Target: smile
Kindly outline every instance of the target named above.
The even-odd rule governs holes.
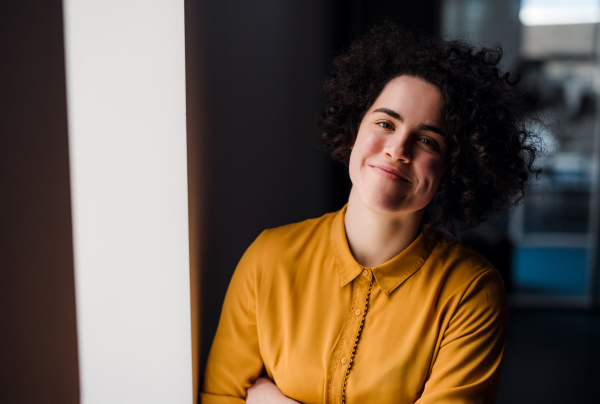
[[[386,166],[380,166],[370,165],[370,167],[374,169],[377,173],[385,178],[391,179],[397,181],[401,181],[410,182],[405,175],[398,170],[392,167]]]

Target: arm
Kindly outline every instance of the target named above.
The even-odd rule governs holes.
[[[208,358],[203,387],[200,395],[202,404],[240,404],[245,402],[248,388],[252,386],[261,373],[263,366],[259,345],[256,321],[256,262],[262,238],[260,235],[244,254],[237,267],[230,283],[225,299],[217,332]]]
[[[248,404],[291,404],[295,403],[298,404],[298,402],[285,396],[271,380],[267,378],[258,378],[255,383],[248,391],[248,396],[246,402]]]
[[[444,334],[440,349],[432,367],[422,395],[416,404],[447,403],[494,403],[499,383],[502,359],[506,340],[507,316],[506,298],[501,277],[495,270],[490,270],[477,277],[464,291]]]

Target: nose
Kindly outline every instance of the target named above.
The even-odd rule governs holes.
[[[405,132],[401,132],[389,137],[384,150],[385,154],[394,160],[397,160],[405,162],[410,162],[412,158],[412,146],[413,140],[409,133]]]

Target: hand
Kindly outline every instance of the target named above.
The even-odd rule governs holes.
[[[299,403],[296,401],[291,399],[284,395],[274,383],[269,378],[258,378],[255,382],[253,386],[248,389],[246,403],[249,404],[284,404]]]

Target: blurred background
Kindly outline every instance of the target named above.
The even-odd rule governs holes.
[[[332,162],[318,147],[315,123],[323,101],[321,87],[328,74],[333,58],[373,23],[385,17],[427,35],[464,39],[481,46],[503,45],[503,69],[519,74],[528,109],[542,115],[547,123],[537,129],[547,145],[539,166],[544,173],[518,208],[492,217],[486,224],[460,234],[460,240],[484,254],[503,275],[509,298],[509,333],[498,403],[600,403],[600,287],[598,274],[600,234],[600,1],[592,0],[212,0],[185,0],[185,38],[191,279],[196,383],[200,380],[217,324],[228,283],[241,255],[262,230],[318,216],[342,208],[351,189],[346,167]],[[0,221],[0,402],[79,402],[79,378],[74,289],[62,2],[58,0],[0,1]],[[9,390],[23,393],[35,385],[34,399],[5,399]]]

